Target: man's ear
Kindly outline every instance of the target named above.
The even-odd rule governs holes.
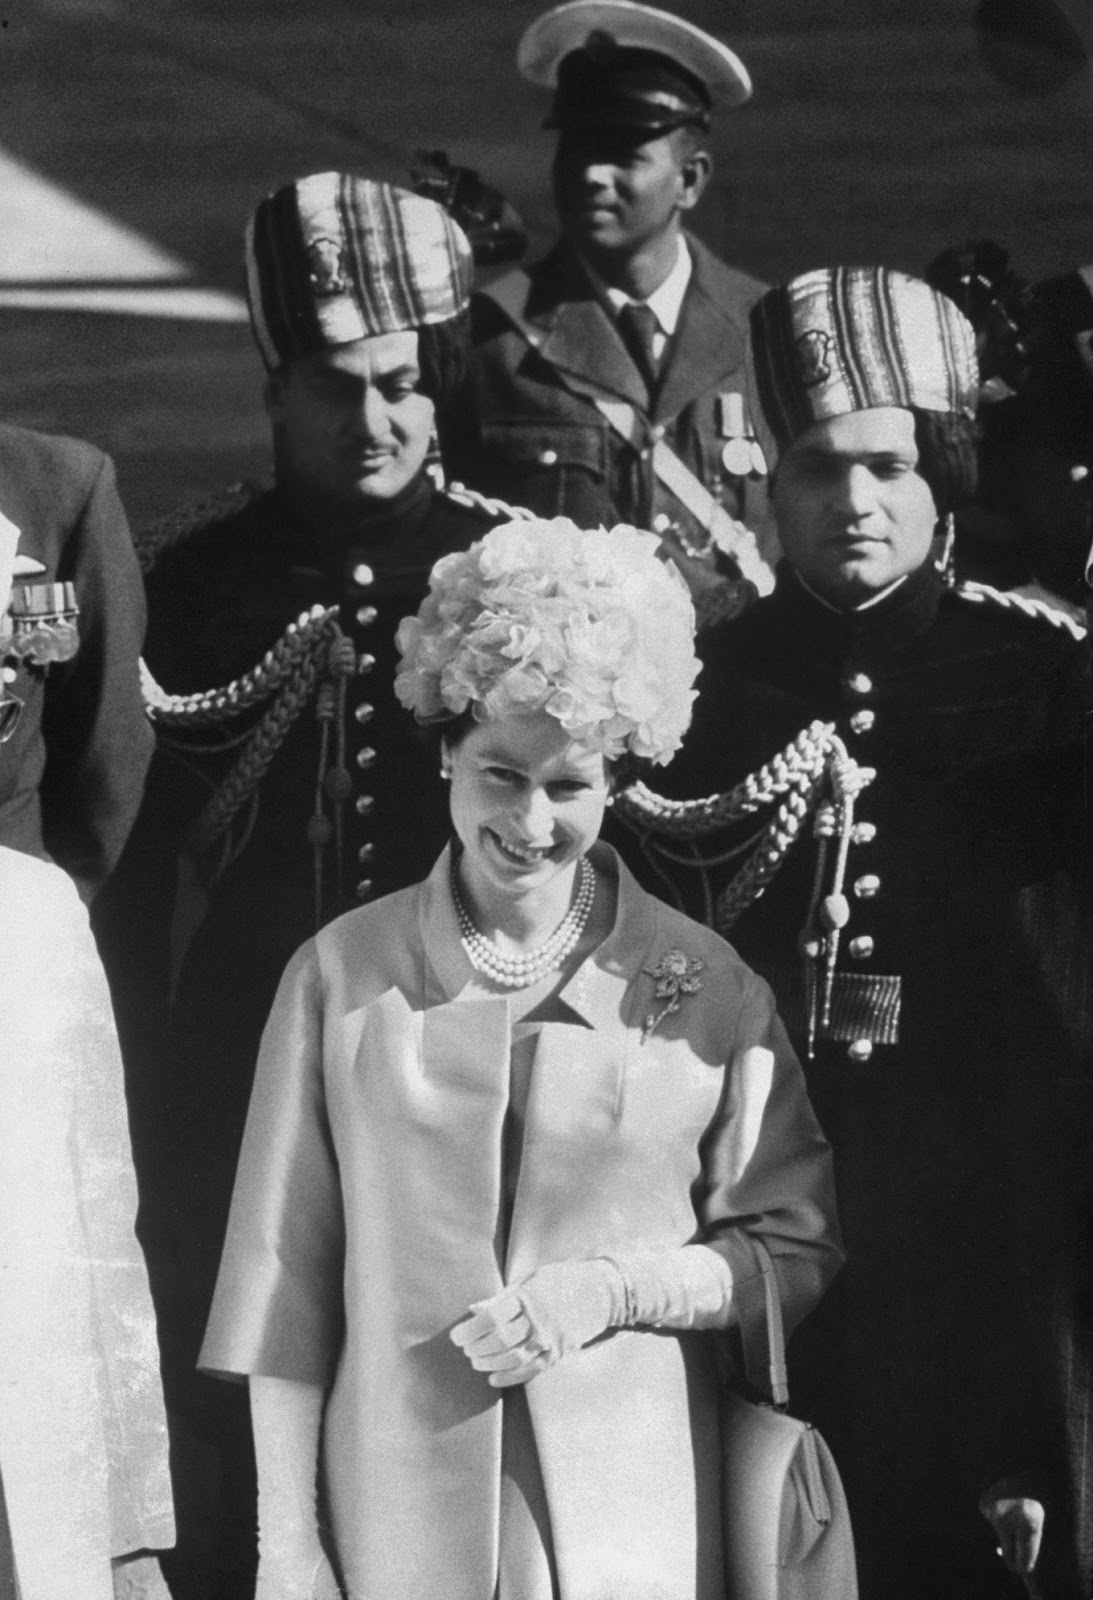
[[[694,207],[702,197],[712,175],[713,167],[712,159],[708,151],[702,148],[694,149],[685,159],[680,168],[680,211],[688,211]]]

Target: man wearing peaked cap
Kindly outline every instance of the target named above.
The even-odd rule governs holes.
[[[457,411],[442,419],[442,447],[453,474],[548,514],[565,514],[585,526],[628,522],[657,530],[700,597],[700,616],[737,609],[750,592],[724,581],[745,576],[764,588],[770,571],[735,519],[754,524],[763,517],[762,465],[745,412],[742,367],[747,312],[762,285],[720,261],[684,228],[710,177],[709,135],[714,116],[749,99],[752,85],[744,65],[726,45],[679,17],[629,0],[571,0],[536,19],[518,44],[518,67],[530,83],[553,94],[545,127],[558,133],[552,184],[562,236],[557,246],[527,271],[515,269],[486,287],[473,301],[469,380]]]
[[[700,806],[688,845],[693,867],[650,810],[627,813],[650,854],[685,905],[718,920],[771,985],[805,1065],[811,1095],[832,1147],[849,1263],[831,1293],[796,1335],[789,1382],[795,1405],[820,1426],[845,1476],[864,1600],[978,1600],[1022,1594],[1021,1574],[1048,1600],[1089,1593],[1088,1451],[1090,1317],[1081,1307],[1083,1204],[1089,1207],[1093,1030],[1083,976],[1090,972],[1089,827],[1081,767],[1091,705],[1087,653],[1069,617],[974,584],[948,583],[940,567],[947,514],[975,492],[976,357],[973,330],[952,302],[920,281],[881,267],[812,271],[763,296],[752,311],[748,369],[752,413],[772,474],[771,498],[784,555],[774,592],[733,623],[708,629],[693,728],[663,785],[677,800],[725,793],[818,723],[834,731],[838,781],[857,797],[777,825],[762,847],[766,890],[737,901],[725,890],[755,846],[756,810],[735,828]]]
[[[394,700],[395,629],[423,598],[432,565],[442,554],[467,547],[509,509],[436,488],[426,468],[435,409],[461,375],[472,264],[467,238],[439,205],[400,188],[347,173],[323,172],[289,183],[262,201],[247,226],[245,258],[253,331],[267,373],[264,402],[272,424],[274,481],[267,489],[241,488],[150,529],[141,541],[149,608],[146,662],[164,692],[182,696],[259,678],[259,696],[215,694],[204,709],[176,707],[162,730],[146,806],[101,920],[118,993],[135,998],[121,1017],[135,1082],[148,1085],[138,1113],[147,1193],[144,1214],[157,1274],[169,1396],[192,1454],[212,1450],[221,1487],[206,1464],[183,1500],[176,1592],[246,1594],[253,1579],[253,1485],[246,1403],[193,1372],[214,1281],[259,1039],[284,964],[319,922],[424,876],[449,835],[431,747]],[[330,611],[342,634],[336,647],[312,624],[295,627],[314,607]]]

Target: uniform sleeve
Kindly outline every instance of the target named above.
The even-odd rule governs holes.
[[[43,731],[47,755],[41,790],[44,842],[51,855],[76,879],[85,900],[95,893],[118,859],[137,812],[155,738],[144,711],[138,665],[144,636],[145,610],[143,588],[126,518],[117,492],[112,463],[105,456],[63,550],[57,580],[74,582],[79,606],[79,648],[70,662],[52,669],[44,704]]]
[[[726,1065],[725,1087],[719,1113],[702,1152],[705,1189],[698,1206],[706,1243],[723,1255],[731,1268],[745,1352],[761,1347],[765,1315],[762,1275],[748,1239],[761,1237],[776,1265],[787,1335],[820,1299],[842,1263],[843,1254],[835,1204],[832,1156],[809,1101],[801,1068],[776,1011],[769,985],[750,974],[732,1053]]]
[[[344,1218],[339,1176],[327,1116],[322,1073],[322,1026],[320,977],[314,944],[309,943],[295,956],[284,974],[262,1041],[232,1202],[225,1246],[199,1367],[223,1375],[263,1375],[325,1385],[331,1382],[343,1335]]]

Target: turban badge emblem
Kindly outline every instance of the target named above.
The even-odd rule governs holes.
[[[342,247],[337,240],[325,237],[318,237],[309,244],[307,251],[309,274],[312,287],[317,296],[325,297],[344,293],[349,287],[346,275]]]
[[[802,383],[807,388],[815,387],[827,381],[831,375],[830,357],[832,345],[831,335],[822,330],[808,330],[799,336],[796,342],[797,359]]]

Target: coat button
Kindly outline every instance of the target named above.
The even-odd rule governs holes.
[[[867,1063],[873,1055],[873,1042],[867,1039],[858,1039],[850,1043],[847,1054],[850,1060],[856,1063]]]
[[[849,941],[848,950],[851,957],[856,960],[867,960],[874,954],[875,943],[873,937],[868,935],[861,935],[853,938]]]
[[[356,622],[362,626],[368,626],[375,622],[377,615],[377,611],[375,607],[371,606],[363,606],[358,608],[355,614]]]
[[[863,696],[870,693],[873,688],[873,682],[865,672],[856,671],[849,674],[844,680],[845,686],[850,693]]]
[[[867,707],[853,713],[849,719],[849,725],[852,732],[857,735],[868,733],[873,729],[876,719],[875,712]]]
[[[368,815],[373,809],[375,803],[373,795],[362,794],[357,796],[354,803],[356,812],[362,816]]]
[[[364,675],[371,671],[375,664],[375,657],[368,653],[361,653],[358,658],[357,663],[357,670],[360,675]]]
[[[368,878],[363,878],[356,884],[356,895],[357,899],[362,901],[368,898],[372,892],[373,888],[373,881]]]
[[[868,820],[854,823],[851,830],[851,839],[854,844],[861,845],[868,844],[874,841],[877,831],[876,825]]]
[[[374,715],[374,706],[370,703],[366,702],[362,702],[354,708],[354,717],[357,722],[362,725],[370,721]]]
[[[373,766],[376,760],[376,752],[372,747],[364,746],[356,754],[355,760],[358,767],[363,770],[367,770]]]
[[[354,583],[361,587],[366,587],[372,584],[374,580],[373,569],[365,563],[359,563],[353,567],[351,576]]]
[[[367,865],[371,862],[374,852],[374,845],[371,843],[366,843],[359,848],[357,854],[358,863],[363,866]]]
[[[872,874],[867,874],[858,878],[853,885],[853,892],[858,899],[870,899],[876,896],[879,891],[881,882],[879,876]]]
[[[556,450],[548,447],[540,450],[537,457],[538,463],[547,466],[552,466],[557,464],[559,458]]]

